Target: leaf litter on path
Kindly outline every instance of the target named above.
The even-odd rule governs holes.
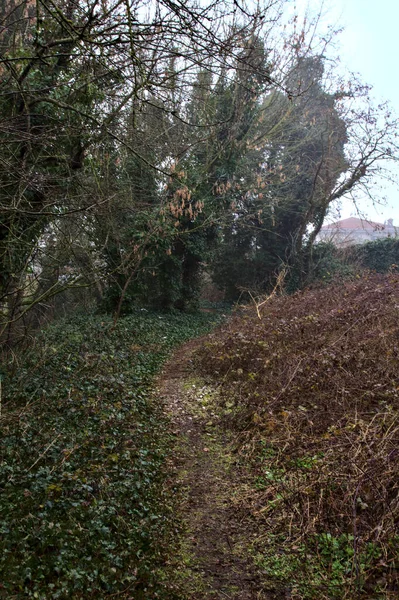
[[[256,535],[255,524],[250,515],[237,509],[239,496],[246,488],[246,475],[242,466],[237,463],[234,451],[234,439],[219,427],[217,409],[214,400],[218,393],[196,379],[191,357],[202,341],[194,340],[180,348],[166,365],[158,381],[158,394],[163,403],[175,430],[180,432],[173,457],[175,476],[168,484],[174,489],[179,488],[179,498],[177,516],[181,530],[179,546],[166,567],[173,597],[183,600],[229,599],[240,600],[269,600],[273,597],[261,587],[261,579],[248,551],[251,538]]]

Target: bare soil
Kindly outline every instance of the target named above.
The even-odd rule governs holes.
[[[238,461],[231,435],[219,426],[217,391],[196,378],[192,360],[193,351],[204,341],[199,338],[181,347],[166,365],[158,381],[158,392],[172,423],[177,442],[171,466],[176,475],[168,483],[172,491],[179,490],[181,499],[177,518],[183,525],[180,546],[175,556],[171,557],[167,570],[171,588],[171,597],[191,600],[222,599],[247,600],[272,599],[271,595],[262,588],[261,579],[249,552],[250,540],[257,535],[255,522],[242,509],[241,497],[248,492],[245,469]]]

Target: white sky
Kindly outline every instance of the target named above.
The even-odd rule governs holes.
[[[399,50],[399,0],[323,0],[324,23],[345,27],[344,31],[340,34],[338,47],[342,66],[358,73],[363,82],[373,86],[372,95],[377,102],[388,100],[391,104],[394,113],[399,116],[399,83],[398,72]],[[393,217],[395,225],[399,225],[399,187],[382,182],[377,185],[383,189],[382,195],[387,197],[387,205],[374,208],[369,200],[360,202],[359,207],[370,219],[381,222]],[[317,12],[321,4],[320,0],[291,0],[291,6],[301,11],[308,5],[311,12]],[[341,204],[341,218],[358,215],[349,202],[344,200]]]

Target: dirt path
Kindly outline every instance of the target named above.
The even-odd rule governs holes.
[[[250,516],[243,511],[241,499],[246,493],[245,472],[238,466],[232,442],[227,433],[219,427],[215,401],[217,392],[196,379],[191,359],[194,350],[201,344],[201,340],[194,340],[181,348],[166,365],[158,382],[159,394],[165,404],[177,437],[177,447],[172,465],[176,473],[176,479],[172,484],[182,490],[181,517],[184,524],[180,549],[169,565],[173,597],[191,600],[221,599],[248,600],[268,600],[273,597],[262,591],[258,575],[247,550],[252,536],[256,536],[256,530]]]

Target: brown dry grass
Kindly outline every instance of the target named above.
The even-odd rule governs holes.
[[[336,593],[318,591],[318,597],[370,597],[371,589],[377,598],[395,597],[398,592],[399,534],[399,275],[382,276],[371,274],[357,281],[301,292],[293,296],[274,298],[263,306],[261,321],[251,308],[232,318],[227,326],[210,336],[197,358],[201,373],[219,381],[224,402],[233,407],[225,416],[226,424],[240,431],[240,450],[246,461],[252,461],[255,490],[246,506],[258,519],[266,535],[283,536],[293,553],[302,543],[320,558],[320,536],[327,533],[335,539],[346,539],[353,551],[338,550],[330,556],[343,564],[338,571],[343,584]],[[340,553],[351,557],[349,569]]]

